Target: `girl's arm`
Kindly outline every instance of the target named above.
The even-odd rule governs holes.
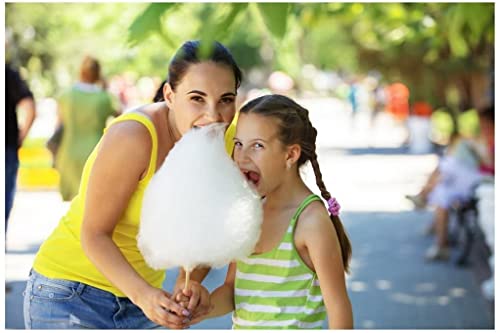
[[[312,210],[307,214],[302,213],[301,219],[303,219],[302,223],[298,225],[297,230],[303,240],[318,277],[327,312],[329,324],[329,329],[349,329],[353,328],[353,317],[351,304],[347,293],[345,279],[344,270],[340,246],[335,229],[324,207],[311,205]]]
[[[224,284],[223,284],[213,291],[210,296],[210,300],[212,305],[212,310],[206,315],[195,318],[191,320],[190,324],[195,324],[205,319],[222,316],[234,310],[234,285],[236,269],[236,263],[232,261],[229,265]]]
[[[128,297],[135,304],[140,307],[148,318],[158,324],[172,328],[184,328],[182,314],[185,309],[169,299],[170,295],[161,289],[156,288],[147,283],[134,269],[126,259],[112,239],[114,229],[126,208],[133,193],[148,167],[152,146],[150,134],[143,125],[132,121],[128,121],[110,126],[100,145],[99,150],[89,177],[81,233],[81,241],[84,252],[90,260],[105,277]],[[169,310],[176,313],[168,313]]]

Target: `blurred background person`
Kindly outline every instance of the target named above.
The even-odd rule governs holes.
[[[349,87],[348,98],[351,108],[351,116],[353,119],[355,115],[358,110],[358,97],[357,95],[359,87],[358,79],[355,77],[350,80],[349,81]]]
[[[492,105],[479,114],[479,123],[482,134],[482,138],[490,159],[480,165],[480,170],[486,177],[476,190],[476,196],[478,199],[478,221],[485,237],[485,241],[491,251],[491,255],[488,262],[492,274],[487,280],[483,281],[481,287],[483,295],[489,300],[493,301],[495,297],[494,281],[495,245],[494,241],[495,237],[495,183],[494,179],[495,171],[494,159],[495,145],[495,117],[494,106]]]
[[[6,87],[5,97],[6,105],[5,111],[6,115],[5,158],[5,234],[7,234],[8,219],[14,200],[19,163],[18,150],[22,145],[33,123],[36,116],[36,106],[34,101],[33,94],[26,83],[21,77],[18,71],[14,69],[7,63],[5,67]],[[24,113],[22,122],[18,122],[17,109]]]
[[[430,139],[432,128],[431,117],[433,110],[431,105],[424,101],[416,101],[411,107],[409,116],[407,122],[409,133],[408,144],[409,152],[413,154],[431,154],[434,148]]]
[[[61,95],[58,99],[58,122],[56,127],[63,126],[62,139],[55,158],[55,165],[60,175],[59,191],[64,201],[69,201],[77,194],[81,176],[85,162],[102,135],[107,121],[110,116],[116,116],[121,113],[118,101],[102,87],[101,67],[98,60],[90,56],[85,56],[81,64],[79,81]]]
[[[450,209],[454,206],[462,204],[474,197],[476,188],[483,182],[490,182],[494,174],[494,112],[492,107],[479,112],[480,133],[478,137],[471,139],[462,138],[458,133],[454,133],[445,155],[441,159],[438,166],[429,177],[426,183],[418,194],[405,196],[418,208],[423,208],[428,204],[434,207],[434,217],[432,222],[425,230],[426,234],[436,233],[436,242],[428,250],[425,257],[429,260],[447,260],[450,256],[448,244],[448,229]]]
[[[410,93],[409,89],[406,85],[401,82],[397,82],[390,85],[386,88],[387,104],[388,111],[390,112],[397,121],[404,122],[409,115],[409,101]]]

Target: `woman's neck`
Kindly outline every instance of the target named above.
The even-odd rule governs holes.
[[[178,129],[176,125],[174,112],[167,106],[165,102],[166,114],[167,123],[169,134],[173,139],[176,143],[181,137],[182,136]]]

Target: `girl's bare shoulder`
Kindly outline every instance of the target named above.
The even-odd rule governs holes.
[[[324,201],[313,201],[306,207],[299,217],[297,224],[296,231],[301,234],[304,233],[314,233],[326,231],[332,227],[332,223],[327,210],[323,202]]]

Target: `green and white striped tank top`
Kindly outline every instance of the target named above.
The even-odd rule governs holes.
[[[309,196],[301,203],[291,220],[287,231],[279,245],[269,252],[250,256],[246,259],[237,261],[237,267],[235,279],[235,310],[233,314],[233,329],[318,329],[322,328],[326,313],[317,275],[303,262],[294,245],[294,232],[297,219],[306,206],[313,201],[322,200],[315,194]]]

